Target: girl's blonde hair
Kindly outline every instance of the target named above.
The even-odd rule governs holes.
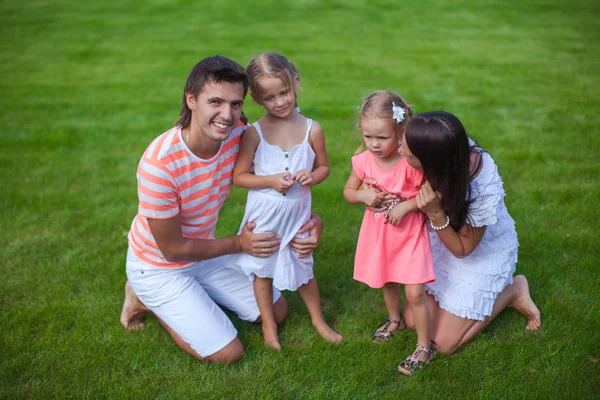
[[[282,55],[272,52],[266,52],[252,58],[246,69],[246,73],[248,77],[250,90],[253,98],[260,94],[257,85],[258,78],[263,77],[276,77],[281,79],[286,87],[291,91],[294,87],[293,83],[296,78],[299,83],[300,76],[298,70],[294,64]],[[294,93],[296,100],[295,106],[297,106],[297,95]]]
[[[396,93],[382,90],[379,90],[372,93],[365,98],[360,109],[359,130],[360,128],[360,120],[365,119],[388,119],[395,122],[395,130],[397,137],[401,137],[404,133],[407,125],[414,115],[413,109],[404,100],[401,96]],[[399,122],[393,119],[394,114],[393,107],[394,105],[404,110],[403,120]],[[362,152],[365,147],[364,140],[355,153],[356,154]]]

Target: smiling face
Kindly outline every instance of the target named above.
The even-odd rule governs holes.
[[[360,127],[363,137],[363,141],[368,150],[377,158],[381,159],[385,159],[391,155],[394,156],[398,148],[398,136],[395,129],[396,127],[396,122],[388,119],[372,118],[362,118],[360,122]]]
[[[252,93],[252,97],[258,104],[263,106],[269,115],[278,118],[286,118],[293,112],[296,102],[295,95],[296,79],[292,83],[292,87],[289,87],[281,78],[272,76],[261,76],[256,81],[256,85],[258,93]]]
[[[221,81],[222,82],[207,82],[196,98],[190,93],[186,93],[186,98],[187,104],[192,112],[191,125],[190,123],[191,134],[198,134],[202,137],[207,138],[215,143],[225,141],[237,124],[241,116],[244,97],[244,88],[242,83]]]
[[[419,171],[423,171],[421,163],[418,158],[414,155],[408,146],[406,142],[405,135],[402,136],[401,144],[398,149],[398,151],[406,160],[409,166]]]

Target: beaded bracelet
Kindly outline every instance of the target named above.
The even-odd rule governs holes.
[[[446,220],[444,224],[444,225],[438,227],[438,226],[433,225],[433,224],[430,219],[429,221],[429,224],[431,228],[437,231],[442,230],[448,227],[450,222],[449,217],[450,216],[446,215]]]

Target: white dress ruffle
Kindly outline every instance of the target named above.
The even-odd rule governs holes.
[[[295,237],[307,237],[308,233],[297,235],[298,230],[309,221],[311,213],[311,194],[309,186],[303,186],[296,182],[284,195],[270,188],[249,190],[244,216],[240,228],[240,233],[247,222],[252,221],[257,223],[254,233],[277,232],[281,241],[280,248],[272,257],[260,258],[243,253],[239,253],[231,256],[230,267],[241,269],[253,281],[255,276],[273,279],[273,285],[280,290],[295,290],[313,278],[313,256],[301,258],[291,250],[289,243]],[[286,153],[278,147],[267,142],[264,138],[259,123],[254,124],[260,139],[254,158],[254,173],[258,176],[272,175],[287,172],[293,174],[302,169],[313,170],[315,154],[308,140],[313,120],[307,119],[306,135],[302,143],[296,145]]]
[[[469,207],[467,223],[475,227],[486,226],[486,231],[479,245],[468,257],[456,258],[443,244],[435,231],[430,229],[430,236],[436,281],[426,285],[426,290],[435,297],[440,307],[460,317],[475,320],[482,320],[491,314],[494,303],[499,293],[508,285],[512,283],[516,265],[519,245],[514,221],[508,212],[504,203],[505,190],[495,162],[488,153],[482,152],[483,165],[479,174],[471,183],[471,196],[472,202]]]

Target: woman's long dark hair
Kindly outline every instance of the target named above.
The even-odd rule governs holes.
[[[434,190],[441,192],[443,207],[450,220],[451,226],[458,231],[461,227],[467,223],[467,214],[470,201],[470,182],[473,176],[470,171],[479,172],[480,164],[471,169],[470,161],[471,157],[471,149],[465,128],[457,117],[444,111],[432,111],[419,114],[408,123],[405,135],[406,144],[410,150],[421,163],[425,179],[429,182]],[[481,163],[480,156],[477,163]]]

